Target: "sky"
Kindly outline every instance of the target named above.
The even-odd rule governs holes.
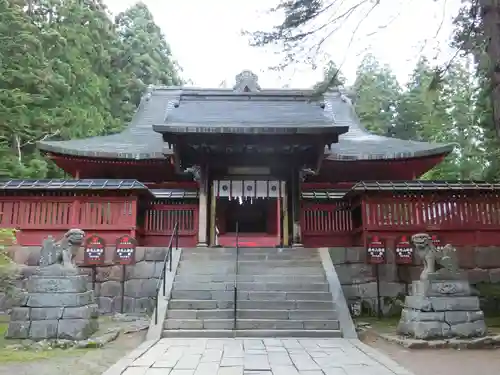
[[[462,0],[381,0],[381,4],[367,16],[371,4],[359,8],[323,45],[319,53],[315,55],[316,69],[311,64],[297,63],[280,72],[268,69],[281,61],[278,48],[265,48],[251,47],[246,36],[241,35],[242,30],[268,30],[270,26],[280,23],[280,15],[266,11],[275,4],[276,0],[144,0],[171,47],[174,57],[183,69],[183,78],[190,80],[193,85],[201,87],[219,87],[223,81],[229,86],[233,85],[237,74],[247,68],[258,75],[260,87],[277,88],[287,86],[297,88],[306,88],[321,80],[323,75],[322,68],[328,59],[335,60],[350,84],[354,81],[357,66],[368,52],[372,54],[381,62],[389,65],[402,85],[406,82],[419,56],[423,55],[439,64],[450,60],[453,52],[448,46],[452,29],[452,19],[459,9]],[[134,4],[136,0],[103,0],[114,15]],[[341,7],[337,10],[340,14],[361,0],[337,0]]]

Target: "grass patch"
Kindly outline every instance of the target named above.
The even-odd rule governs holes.
[[[43,350],[23,349],[16,349],[11,346],[18,344],[22,344],[23,340],[9,339],[5,339],[5,334],[8,327],[8,317],[0,317],[0,363],[2,364],[16,362],[27,362],[48,359],[59,356],[77,355],[84,354],[88,351],[93,349],[48,349]]]
[[[355,319],[355,323],[366,323],[370,325],[374,329],[379,332],[386,333],[395,332],[398,323],[401,317],[386,317],[379,319],[376,317],[366,316],[368,317],[360,317]]]

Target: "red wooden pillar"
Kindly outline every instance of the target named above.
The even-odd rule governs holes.
[[[130,203],[131,205],[131,216],[132,220],[130,230],[130,236],[134,238],[136,238],[137,232],[137,219],[138,221],[137,214],[137,207],[138,199],[135,195]]]
[[[278,244],[282,244],[283,243],[281,239],[281,197],[277,197],[276,201],[277,217],[277,228],[276,233],[277,231],[277,236]]]

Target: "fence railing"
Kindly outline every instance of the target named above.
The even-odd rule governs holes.
[[[176,251],[178,248],[179,227],[177,223],[174,226],[172,234],[171,234],[166,253],[163,261],[162,268],[156,287],[155,312],[155,317],[154,315],[155,322],[155,326],[158,322],[158,297],[160,289],[162,290],[162,296],[165,297],[166,293],[166,287],[167,263],[169,272],[172,272],[172,256],[173,246],[175,245]]]

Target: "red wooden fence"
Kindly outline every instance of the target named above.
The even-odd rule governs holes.
[[[159,202],[153,202],[146,211],[144,227],[142,233],[142,243],[146,246],[167,246],[176,222],[179,224],[179,247],[191,247],[196,246],[198,231],[198,204],[184,204],[178,205],[166,204]]]
[[[302,240],[305,246],[309,247],[348,246],[351,244],[352,223],[352,215],[349,206],[346,202],[337,201],[323,204],[319,203],[314,203],[302,202],[301,228],[302,232]]]
[[[383,194],[366,196],[362,199],[363,203],[363,220],[362,229],[365,234],[378,234],[390,240],[402,234],[410,234],[420,232],[430,232],[438,234],[443,242],[464,246],[468,245],[477,246],[483,246],[500,245],[500,195],[493,192],[481,192],[474,194],[455,194],[439,195],[421,194],[403,195],[392,197]]]
[[[59,196],[30,196],[28,197],[2,197],[0,201],[0,228],[15,228],[19,230],[17,240],[20,245],[26,246],[39,245],[49,234],[59,239],[69,228],[79,228],[88,233],[97,232],[108,242],[113,243],[120,235],[129,234],[135,236],[136,220],[136,197],[81,197]]]
[[[350,201],[333,201],[333,203],[321,203],[303,202],[301,226],[304,245],[309,247],[363,245],[369,235],[377,234],[390,242],[404,234],[409,235],[420,232],[428,232],[439,235],[442,241],[459,246],[491,246],[500,245],[500,194],[493,192],[476,192],[466,193],[447,192],[443,193],[427,192],[407,194],[394,194],[371,192],[362,194]]]
[[[327,203],[317,203],[303,200],[301,218],[302,238],[304,245],[310,247],[363,245],[368,235],[377,234],[390,242],[403,234],[410,235],[419,232],[427,232],[439,235],[444,243],[449,243],[459,246],[500,246],[500,193],[493,191],[454,192],[416,191],[410,194],[386,191],[367,191],[345,200],[332,200]],[[109,243],[113,243],[120,235],[129,234],[138,237],[140,246],[166,246],[172,233],[175,223],[179,222],[180,247],[196,246],[198,230],[198,204],[167,204],[163,201],[152,201],[138,219],[137,208],[137,197],[129,196],[2,196],[0,200],[0,228],[18,228],[18,242],[24,246],[39,245],[49,234],[59,238],[70,228],[80,228],[89,233],[98,233]]]

